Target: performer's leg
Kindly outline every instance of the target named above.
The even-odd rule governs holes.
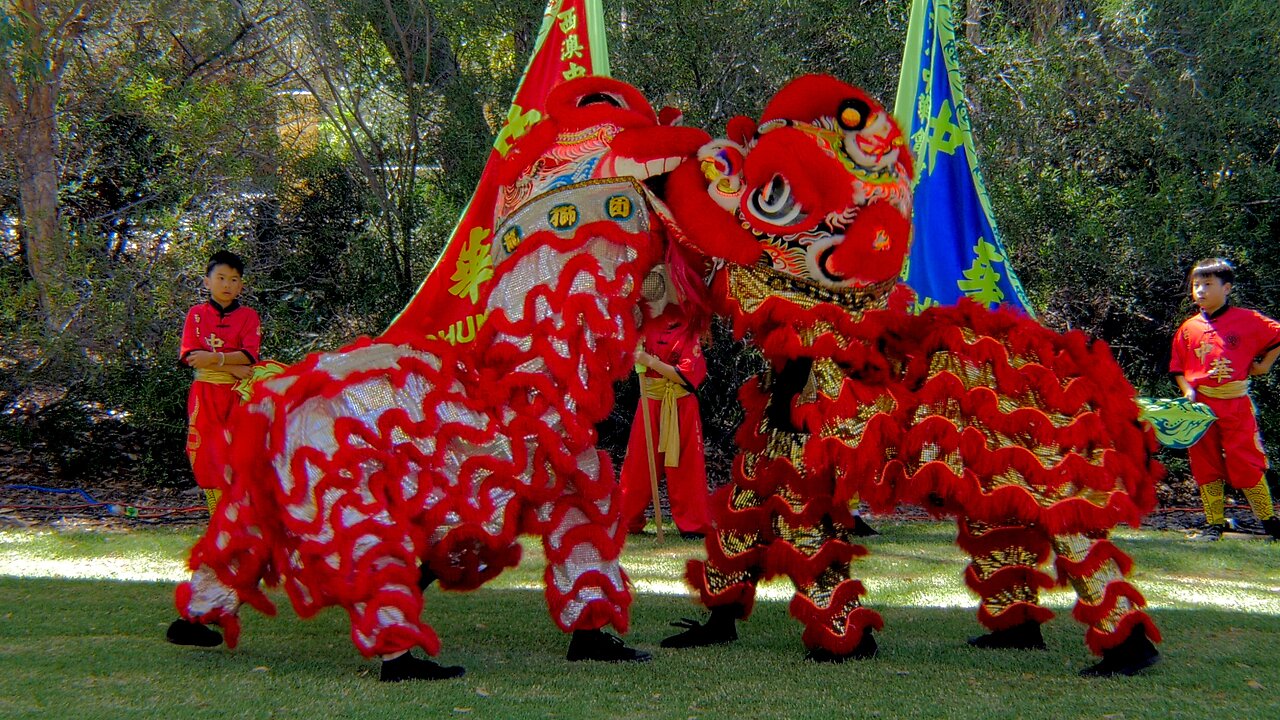
[[[593,501],[577,491],[578,483],[566,480],[566,492],[539,512],[551,520],[550,530],[542,536],[547,563],[544,578],[546,596],[551,617],[562,630],[573,633],[568,653],[568,660],[645,661],[651,658],[650,654],[625,646],[619,638],[602,632],[607,624],[624,633],[628,629],[631,594],[619,560],[622,544],[617,511],[618,493],[613,492]],[[581,478],[582,486],[600,484],[607,465],[602,452],[591,450],[579,457],[578,468],[587,477]]]
[[[753,608],[757,585],[762,575],[764,546],[761,529],[738,529],[734,523],[743,519],[748,526],[765,520],[764,499],[755,493],[734,484],[723,488],[714,495],[711,502],[716,508],[717,530],[705,538],[706,561],[692,560],[687,564],[686,579],[698,594],[698,602],[712,611],[706,624],[687,619],[674,624],[686,630],[662,641],[662,647],[681,648],[718,644],[737,640],[736,621],[748,618]]]
[[[1217,540],[1225,526],[1224,505],[1227,470],[1223,456],[1223,434],[1219,422],[1215,421],[1198,441],[1188,449],[1188,457],[1193,477],[1199,488],[1207,525],[1209,530],[1200,537]]]
[[[1160,634],[1150,617],[1141,608],[1146,605],[1143,595],[1124,578],[1133,562],[1103,535],[1094,540],[1077,534],[1053,537],[1060,582],[1070,582],[1079,598],[1072,615],[1089,627],[1086,636],[1086,644],[1093,653],[1102,656],[1102,661],[1082,672],[1086,675],[1131,675],[1159,660],[1159,654],[1153,643],[1161,641]]]
[[[672,518],[678,529],[683,533],[707,534],[711,527],[704,448],[696,398],[689,396],[679,400],[681,438],[680,443],[681,453],[679,465],[665,468]]]
[[[866,659],[874,656],[878,646],[871,632],[884,628],[880,614],[862,606],[861,599],[866,593],[863,583],[850,577],[850,563],[838,561],[825,569],[809,583],[799,586],[790,606],[791,614],[806,625],[802,640],[808,651],[808,659],[827,662],[838,662],[848,659]]]
[[[864,659],[874,656],[878,647],[871,631],[882,629],[883,621],[878,613],[862,606],[861,599],[866,593],[864,586],[850,575],[851,560],[866,555],[865,547],[848,542],[855,535],[855,524],[851,515],[840,513],[846,521],[838,524],[829,513],[810,525],[797,519],[806,516],[807,504],[813,500],[784,486],[779,488],[779,497],[786,501],[796,522],[776,514],[773,519],[773,529],[777,539],[772,547],[769,560],[770,572],[786,572],[798,589],[790,606],[790,613],[806,626],[802,638],[811,660],[839,662],[849,658]]]
[[[1052,578],[1038,568],[1048,559],[1050,549],[1049,540],[1039,530],[1020,525],[995,525],[960,518],[958,522],[957,544],[973,558],[965,574],[965,582],[980,598],[978,621],[992,632],[969,640],[970,645],[981,648],[1042,649],[1045,645],[1039,626],[1052,618],[1054,613],[1039,604],[1039,590],[1054,586]]]
[[[1207,525],[1213,527],[1225,527],[1225,482],[1218,480],[1198,486]]]
[[[1274,515],[1273,501],[1265,479],[1265,473],[1268,463],[1257,425],[1255,410],[1251,400],[1246,397],[1233,401],[1231,423],[1223,438],[1224,461],[1229,484],[1243,493],[1256,517],[1273,536],[1280,536],[1280,523],[1271,522]]]

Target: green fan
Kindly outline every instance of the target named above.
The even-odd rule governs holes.
[[[1137,402],[1140,409],[1139,419],[1148,422],[1153,429],[1159,442],[1164,446],[1177,449],[1185,449],[1198,441],[1216,419],[1214,412],[1206,405],[1183,398],[1168,399],[1138,397]]]

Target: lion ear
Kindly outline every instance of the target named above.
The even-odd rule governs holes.
[[[745,146],[754,137],[757,127],[756,121],[749,117],[739,115],[730,119],[726,126],[726,136],[735,143]]]

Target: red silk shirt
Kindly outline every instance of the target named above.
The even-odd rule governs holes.
[[[1255,311],[1231,306],[1225,306],[1211,316],[1201,312],[1186,320],[1175,334],[1169,370],[1175,374],[1182,374],[1192,387],[1215,386],[1248,378],[1250,368],[1254,360],[1280,344],[1280,323]]]
[[[240,351],[245,353],[252,364],[258,361],[261,343],[261,331],[259,315],[255,311],[234,301],[225,310],[212,301],[193,306],[186,316],[180,350],[180,359],[184,360],[190,353],[201,350],[205,351],[229,353]]]

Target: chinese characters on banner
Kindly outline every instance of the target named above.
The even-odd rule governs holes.
[[[544,105],[551,88],[564,81],[587,75],[609,75],[609,68],[601,0],[550,0],[532,55],[495,142],[479,184],[443,252],[412,299],[378,340],[395,343],[410,342],[427,337],[442,337],[457,345],[472,341],[486,318],[481,303],[486,282],[492,277],[493,213],[499,188],[494,178],[495,161],[508,154],[543,116]],[[506,238],[504,242],[518,242],[517,238]]]
[[[895,107],[895,116],[909,136],[917,172],[914,190],[914,241],[903,278],[918,294],[917,311],[932,305],[951,305],[966,296],[989,307],[1003,303],[1033,314],[1023,289],[1008,261],[979,169],[957,56],[951,0],[914,0]]]

